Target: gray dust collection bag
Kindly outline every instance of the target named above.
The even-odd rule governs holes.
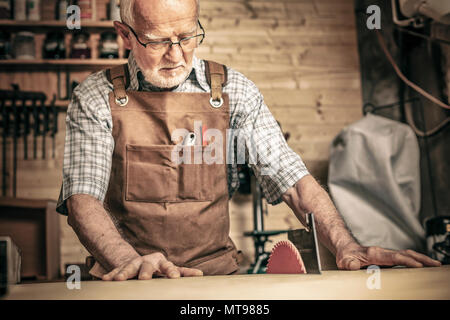
[[[408,125],[382,117],[371,114],[367,114],[364,118],[343,129],[331,144],[328,185],[333,201],[357,240],[364,246],[378,246],[397,250],[408,249],[424,251],[425,232],[419,220],[420,200],[420,154],[416,136]]]

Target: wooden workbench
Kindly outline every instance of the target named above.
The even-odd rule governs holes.
[[[160,278],[144,281],[132,280],[120,282],[90,281],[81,281],[81,289],[68,290],[65,282],[12,285],[6,299],[171,299],[206,300],[217,299],[223,300],[236,299],[257,300],[298,299],[450,299],[450,266],[443,266],[438,268],[386,268],[380,269],[381,288],[369,290],[366,284],[369,277],[373,275],[366,270],[350,271],[324,271],[322,275],[250,275],[212,276],[172,279]]]

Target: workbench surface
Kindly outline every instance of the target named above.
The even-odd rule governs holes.
[[[369,278],[375,275],[367,270],[349,271],[325,271],[320,275],[272,275],[266,274],[252,275],[212,276],[173,279],[159,278],[144,281],[132,280],[119,282],[93,281],[81,281],[81,288],[69,290],[64,282],[12,285],[6,299],[163,299],[210,300],[247,299],[251,300],[304,299],[450,299],[450,265],[436,268],[381,268],[379,275],[381,289],[368,289],[367,283]]]

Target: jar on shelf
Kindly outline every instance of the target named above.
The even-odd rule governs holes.
[[[43,58],[46,59],[64,59],[66,51],[65,50],[64,34],[60,32],[49,32],[46,36],[43,47]]]
[[[89,41],[89,34],[85,32],[78,32],[73,35],[71,43],[71,51],[70,58],[88,59],[91,58],[91,50],[88,43]]]
[[[35,40],[33,32],[23,31],[18,33],[13,40],[13,46],[14,58],[19,59],[27,59],[27,60],[36,58],[35,51]]]
[[[75,1],[75,4],[79,6],[80,10],[80,18],[83,20],[91,20],[95,21],[96,19],[96,1],[94,0],[79,0]]]
[[[11,19],[11,4],[10,0],[0,0],[0,19]]]
[[[27,12],[28,20],[35,21],[37,21],[41,20],[40,4],[40,0],[27,0]]]
[[[117,36],[115,32],[108,31],[101,33],[101,38],[99,44],[99,57],[102,58],[117,59],[119,56],[119,47],[117,41]]]
[[[21,21],[26,20],[27,18],[27,0],[15,0],[13,4],[14,6],[14,20]]]
[[[120,16],[120,0],[110,0],[109,5],[109,19],[113,21],[121,21]]]
[[[57,2],[56,9],[56,19],[62,21],[66,21],[67,19],[67,9],[69,6],[69,0],[60,0]]]
[[[0,59],[11,59],[11,52],[10,35],[9,33],[3,32],[0,31]]]

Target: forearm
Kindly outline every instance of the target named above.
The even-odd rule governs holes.
[[[343,219],[336,209],[328,194],[316,181],[311,175],[307,175],[298,181],[295,186],[289,189],[282,197],[282,198],[294,212],[298,219],[305,225],[305,214],[309,212],[314,213],[317,233],[320,241],[335,255],[338,250],[349,245],[357,245],[356,241],[347,228]]]
[[[128,242],[123,239],[100,201],[91,196],[82,194],[77,194],[69,198],[67,202],[68,212],[69,210],[68,222],[77,235],[80,241],[86,248],[102,266],[109,270],[117,267],[121,265],[126,261],[140,256]]]

